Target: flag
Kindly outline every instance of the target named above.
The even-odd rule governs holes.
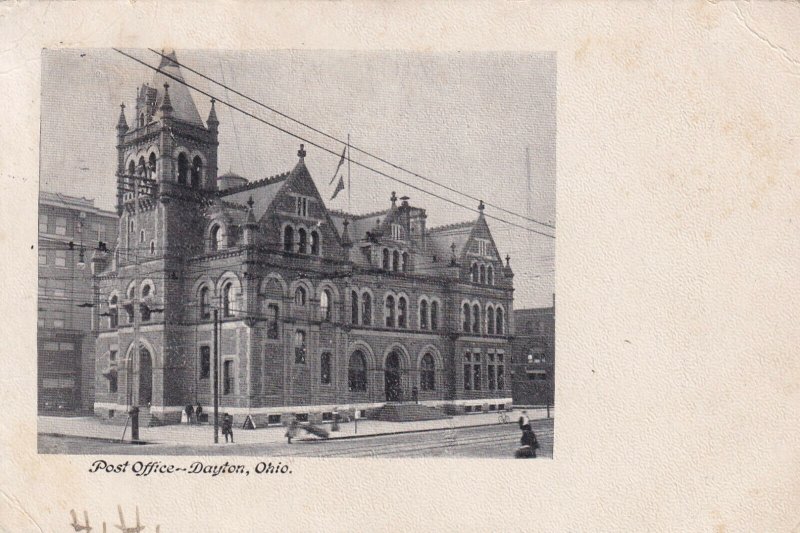
[[[335,198],[339,192],[345,189],[344,181],[343,180],[343,176],[340,176],[340,179],[335,189],[331,198],[331,200],[335,199]]]
[[[338,164],[333,176],[328,185],[332,184],[345,160],[345,155],[347,148],[347,146],[345,146]]]

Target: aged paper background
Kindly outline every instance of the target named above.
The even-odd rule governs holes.
[[[5,3],[0,6],[0,89],[2,93],[0,231],[3,267],[1,389],[0,529],[7,532],[68,531],[68,509],[85,509],[112,524],[117,504],[139,509],[163,531],[541,531],[797,531],[800,521],[798,306],[800,299],[798,233],[800,214],[800,6],[796,3],[587,3],[239,2],[213,3]],[[85,473],[92,458],[36,455],[36,221],[41,47],[268,48],[557,51],[558,64],[557,405],[555,457],[553,461],[403,460],[294,460],[292,477],[221,478],[100,476]]]

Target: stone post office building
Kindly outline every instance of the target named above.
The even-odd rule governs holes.
[[[416,390],[420,403],[457,412],[498,409],[511,405],[509,335],[512,330],[513,272],[496,248],[482,211],[472,220],[436,228],[427,227],[425,210],[393,194],[382,210],[361,216],[327,209],[303,160],[307,155],[301,144],[294,169],[256,182],[232,174],[217,176],[218,121],[213,103],[204,123],[186,86],[157,72],[153,80],[137,89],[134,112],[122,108],[117,126],[118,240],[114,253],[96,253],[93,259],[97,337],[95,411],[101,417],[123,416],[129,405],[138,405],[156,422],[177,422],[185,405],[200,403],[208,413],[213,401],[213,315],[216,310],[222,325],[218,344],[221,409],[241,421],[248,414],[264,423],[278,423],[290,413],[314,420],[328,419],[332,410],[369,413],[389,402],[408,401]],[[173,55],[162,61],[161,70],[180,79],[181,73]]]

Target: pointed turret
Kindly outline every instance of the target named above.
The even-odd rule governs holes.
[[[244,244],[247,246],[251,246],[255,244],[255,235],[258,225],[253,212],[254,201],[251,194],[247,202],[248,207],[247,214],[243,230]]]
[[[164,94],[160,109],[162,117],[167,117],[171,115],[173,110],[169,93],[169,83],[165,82],[163,86],[164,88]]]
[[[479,200],[479,204],[478,208],[479,212],[479,218],[483,218],[484,216],[484,212],[485,206],[483,201],[481,200]]]
[[[348,249],[353,245],[352,241],[349,234],[348,228],[349,224],[349,219],[345,218],[342,223],[343,225],[342,235],[341,239],[343,248]]]
[[[211,108],[207,120],[207,124],[209,129],[215,129],[219,124],[215,110],[215,99],[211,97]]]
[[[124,111],[125,109],[125,105],[123,102],[120,106],[121,110],[116,128],[119,135],[123,135],[127,132],[129,128],[126,119]]]

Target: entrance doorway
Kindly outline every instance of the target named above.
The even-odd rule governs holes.
[[[148,406],[152,401],[152,360],[151,355],[147,349],[143,347],[140,349],[139,362],[139,381],[138,385],[139,393],[138,404],[141,406]]]
[[[399,355],[393,351],[387,357],[385,365],[385,385],[386,401],[398,401],[401,395],[400,378],[400,364]]]

